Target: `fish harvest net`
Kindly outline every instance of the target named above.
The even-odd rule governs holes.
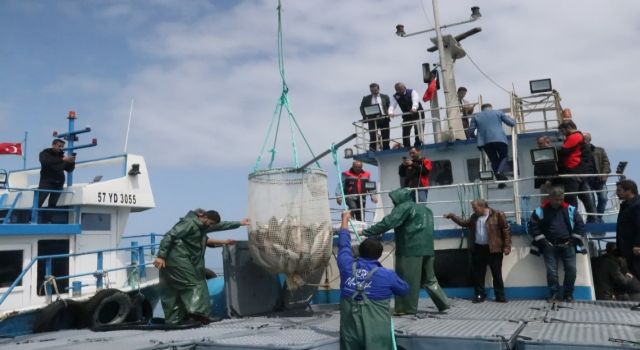
[[[249,175],[249,185],[248,214],[251,221],[249,231],[249,248],[254,261],[269,271],[287,275],[287,287],[294,290],[304,285],[312,271],[325,268],[331,255],[332,243],[332,230],[330,218],[326,173],[322,170],[310,169],[299,171],[293,168],[282,168],[256,171]]]

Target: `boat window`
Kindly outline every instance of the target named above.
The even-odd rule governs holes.
[[[480,158],[474,158],[472,159],[467,159],[467,168],[468,180],[469,182],[473,182],[476,180],[480,179]]]
[[[46,240],[38,240],[38,245],[37,252],[39,257],[54,255],[69,254],[69,239],[50,239]],[[56,258],[51,258],[51,274],[56,277],[69,276],[69,257],[58,257]],[[42,259],[37,262],[37,283],[38,289],[37,293],[41,296],[45,294],[45,289],[41,288],[47,274],[47,259]],[[67,277],[62,279],[58,279],[56,283],[60,291],[66,291],[69,284]]]
[[[81,213],[81,225],[83,230],[102,231],[111,231],[111,214],[105,213]]]
[[[15,280],[19,276],[22,271],[23,255],[23,250],[7,250],[5,251],[0,251],[0,288],[9,287]],[[16,286],[21,286],[23,281],[20,281]]]
[[[449,160],[437,160],[432,162],[432,170],[429,175],[430,183],[431,186],[448,185],[453,183],[453,179],[451,163]]]

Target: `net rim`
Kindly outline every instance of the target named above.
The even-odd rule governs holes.
[[[270,175],[292,173],[297,173],[305,175],[320,175],[326,178],[327,174],[325,170],[320,169],[316,169],[308,168],[302,169],[290,167],[284,168],[277,168],[269,169],[257,170],[249,174],[248,177],[249,180],[260,177]]]

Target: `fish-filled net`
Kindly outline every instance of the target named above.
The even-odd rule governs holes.
[[[301,171],[289,168],[256,171],[249,175],[249,202],[248,214],[251,221],[249,232],[249,245],[251,254],[255,262],[272,272],[283,273],[287,275],[287,284],[290,289],[296,289],[304,285],[308,276],[315,270],[323,268],[327,265],[332,250],[332,231],[329,208],[326,173],[322,170],[308,169]]]

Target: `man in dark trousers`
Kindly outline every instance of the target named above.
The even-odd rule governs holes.
[[[360,111],[364,120],[372,120],[368,122],[368,126],[370,138],[370,150],[375,151],[377,150],[378,139],[377,134],[379,130],[381,136],[382,150],[390,150],[390,120],[387,114],[390,106],[390,99],[388,95],[382,94],[381,95],[379,85],[376,83],[371,83],[369,86],[371,94],[363,97],[360,107]],[[381,114],[377,115],[367,115],[365,112],[365,107],[372,105],[378,105],[380,108]]]
[[[596,259],[592,266],[595,293],[597,300],[625,300],[640,301],[640,280],[627,271],[626,263],[621,263],[625,260],[619,256],[617,249],[616,243],[609,241],[606,245],[606,253]]]
[[[619,199],[622,201],[618,215],[616,231],[616,242],[621,256],[626,260],[629,270],[636,278],[640,279],[640,200],[636,183],[631,180],[626,179],[619,181],[616,185],[616,193]],[[633,307],[634,310],[640,310],[640,304]]]
[[[39,160],[41,165],[39,185],[39,189],[38,208],[42,207],[47,197],[49,198],[48,205],[49,208],[56,208],[58,200],[61,194],[60,192],[50,192],[45,190],[49,190],[62,191],[65,181],[65,176],[64,172],[72,172],[75,167],[75,155],[65,156],[63,149],[66,142],[60,139],[54,139],[50,148],[45,149],[39,153]],[[43,214],[43,221],[50,217],[50,212],[47,215]]]
[[[404,158],[399,167],[398,173],[401,180],[401,186],[414,189],[417,188],[422,188],[417,190],[412,190],[411,194],[415,202],[426,205],[428,194],[428,189],[424,187],[428,187],[430,183],[429,175],[432,169],[432,163],[427,157],[422,157],[420,149],[412,146],[409,151],[409,158]]]
[[[529,223],[529,233],[533,236],[535,245],[542,251],[546,268],[549,291],[549,302],[558,301],[560,290],[558,279],[558,262],[562,261],[564,267],[563,300],[572,303],[576,277],[576,246],[583,246],[582,238],[585,234],[583,221],[577,209],[564,201],[564,192],[560,187],[555,187],[549,193],[548,200],[543,202],[531,215]]]
[[[459,87],[457,91],[457,98],[460,110],[462,117],[462,124],[467,138],[471,138],[473,136],[469,134],[469,118],[473,113],[474,109],[474,105],[469,103],[468,101],[464,99],[467,93],[467,87]]]
[[[504,283],[502,277],[502,265],[503,255],[509,255],[511,251],[511,235],[509,225],[503,212],[490,208],[485,200],[478,199],[471,202],[473,213],[469,219],[465,220],[452,213],[444,214],[445,218],[453,220],[456,224],[469,229],[468,245],[472,255],[472,273],[474,285],[475,296],[472,302],[477,304],[486,300],[485,285],[486,268],[488,264],[492,274],[496,302],[507,302],[504,290]]]
[[[337,263],[339,268],[341,281],[340,286],[341,299],[340,304],[340,349],[347,350],[391,349],[393,342],[393,331],[391,327],[391,315],[389,309],[390,298],[394,295],[404,295],[408,293],[410,287],[394,271],[383,267],[378,260],[383,252],[383,247],[379,240],[372,238],[365,239],[358,247],[359,257],[354,259],[351,246],[351,236],[348,229],[349,210],[342,213],[341,227],[339,235]]]
[[[426,206],[416,204],[412,199],[408,188],[399,188],[388,194],[394,205],[393,211],[379,222],[370,228],[363,230],[365,236],[379,235],[394,228],[396,249],[395,253],[396,261],[396,270],[399,276],[409,284],[410,290],[407,296],[395,298],[395,311],[397,315],[410,314],[416,314],[417,310],[420,288],[424,286],[438,310],[442,312],[450,307],[448,299],[438,282],[434,271],[435,259],[433,236],[434,223],[432,211]]]
[[[189,212],[165,234],[160,244],[154,266],[159,269],[161,300],[166,324],[179,324],[185,322],[198,322],[205,324],[210,323],[209,312],[209,294],[205,276],[205,264],[204,259],[206,246],[217,246],[235,243],[231,240],[214,240],[207,237],[208,232],[234,229],[250,223],[247,218],[239,222],[221,222],[219,214],[215,211],[205,211],[200,208]]]
[[[576,124],[571,120],[564,120],[558,127],[559,132],[565,136],[563,144],[558,151],[558,166],[560,174],[590,174],[593,170],[593,161],[590,147],[584,140],[583,134],[577,130]],[[567,203],[577,208],[578,204],[578,198],[581,200],[588,215],[587,222],[591,223],[596,221],[594,215],[591,215],[596,211],[592,201],[587,177],[563,177],[564,190],[567,192],[566,199]],[[582,192],[577,195],[573,192]]]
[[[506,180],[508,179],[504,174],[507,164],[508,156],[508,148],[507,137],[503,129],[503,124],[513,127],[516,125],[516,121],[501,111],[494,111],[491,104],[486,103],[481,106],[481,112],[476,114],[471,120],[468,134],[472,135],[477,128],[477,147],[485,152],[491,163],[492,169],[497,180]],[[506,185],[502,183],[498,187],[503,189]]]
[[[366,205],[366,196],[367,192],[365,186],[366,182],[369,181],[371,174],[367,171],[363,171],[363,165],[361,161],[354,161],[351,168],[341,174],[343,185],[344,193],[346,197],[346,202],[347,206],[351,211],[354,218],[359,221],[364,221],[365,217],[364,213],[364,209]],[[342,199],[339,192],[336,192],[337,202],[340,206],[342,203]],[[372,194],[371,199],[373,203],[377,203],[377,197]]]
[[[395,109],[398,105],[403,113],[402,118],[402,130],[403,146],[407,149],[411,147],[410,136],[412,127],[414,129],[415,142],[414,146],[418,147],[423,144],[421,143],[423,126],[422,121],[423,117],[418,112],[423,110],[423,109],[419,101],[419,95],[414,89],[407,89],[403,83],[397,82],[394,87],[396,92],[393,96],[392,104],[389,108],[388,114],[390,117],[394,116]]]
[[[592,198],[593,205],[594,205],[598,214],[603,214],[606,208],[608,200],[606,186],[608,175],[600,175],[588,179],[590,189],[594,191]],[[601,147],[596,146],[591,143],[592,138],[590,133],[583,133],[584,141],[591,151],[593,166],[593,171],[597,174],[607,174],[611,173],[610,162],[606,151]],[[598,215],[596,218],[596,222],[600,223],[604,222],[602,215]]]

